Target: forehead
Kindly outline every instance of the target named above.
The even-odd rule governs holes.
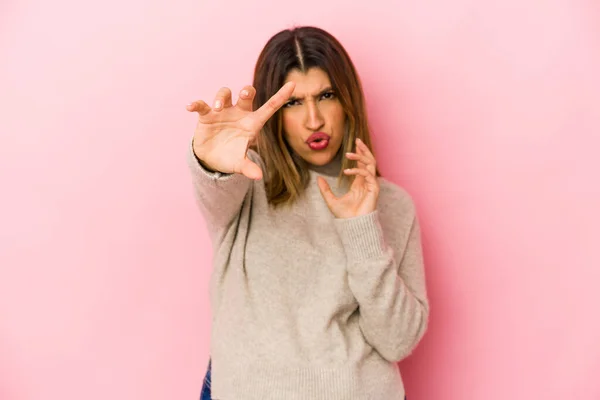
[[[296,84],[292,97],[303,97],[307,95],[315,95],[327,87],[331,86],[331,83],[328,74],[320,68],[311,68],[305,74],[296,69],[289,72],[286,78],[285,83],[292,81],[296,83]]]

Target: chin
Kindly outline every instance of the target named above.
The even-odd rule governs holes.
[[[305,161],[311,164],[318,166],[323,166],[329,163],[335,158],[335,154],[329,151],[325,152],[317,153],[313,154],[309,154],[307,157],[303,157]]]

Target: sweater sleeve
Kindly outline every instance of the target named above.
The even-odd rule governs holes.
[[[213,240],[220,241],[230,225],[239,213],[243,202],[252,184],[252,180],[241,174],[227,174],[219,172],[211,172],[204,168],[195,155],[193,151],[193,147],[190,142],[187,154],[187,161],[191,174],[194,195],[197,204],[205,220],[210,235]]]
[[[348,219],[336,219],[335,223],[346,253],[349,285],[359,305],[359,325],[367,342],[386,359],[392,362],[400,361],[411,353],[423,336],[427,328],[429,313],[429,306],[427,298],[419,223],[414,212],[408,219],[402,218],[405,226],[397,226],[401,239],[396,241],[393,249],[386,241],[377,210],[367,215]]]

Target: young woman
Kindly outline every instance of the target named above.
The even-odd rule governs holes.
[[[403,189],[379,176],[372,149],[362,88],[354,66],[341,44],[330,34],[313,26],[281,31],[269,40],[256,63],[253,86],[243,87],[234,106],[230,89],[221,88],[211,106],[200,100],[188,105],[186,110],[199,113],[199,121],[187,154],[197,203],[207,225],[214,248],[214,267],[209,284],[212,312],[211,358],[202,391],[201,399],[238,400],[400,400],[405,398],[403,382],[397,364],[413,350],[426,331],[429,313],[418,221],[413,200]]]

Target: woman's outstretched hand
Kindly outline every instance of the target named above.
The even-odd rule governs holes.
[[[262,178],[262,171],[260,167],[246,157],[249,145],[259,133],[265,123],[287,102],[295,87],[294,83],[288,82],[262,106],[256,112],[251,109],[256,90],[251,86],[244,87],[240,93],[237,103],[233,106],[231,91],[227,88],[221,88],[217,94],[212,108],[203,101],[199,100],[187,105],[187,111],[199,113],[199,118],[193,139],[193,150],[196,156],[209,169],[226,173],[239,173],[256,180]]]
[[[346,153],[347,157],[352,160],[357,160],[357,168],[345,169],[344,173],[348,175],[356,175],[355,179],[347,193],[339,198],[335,196],[326,180],[321,177],[317,177],[319,188],[330,210],[336,218],[350,218],[365,215],[375,211],[379,192],[379,185],[376,174],[376,162],[374,157],[366,145],[357,138],[356,143],[357,153]]]

